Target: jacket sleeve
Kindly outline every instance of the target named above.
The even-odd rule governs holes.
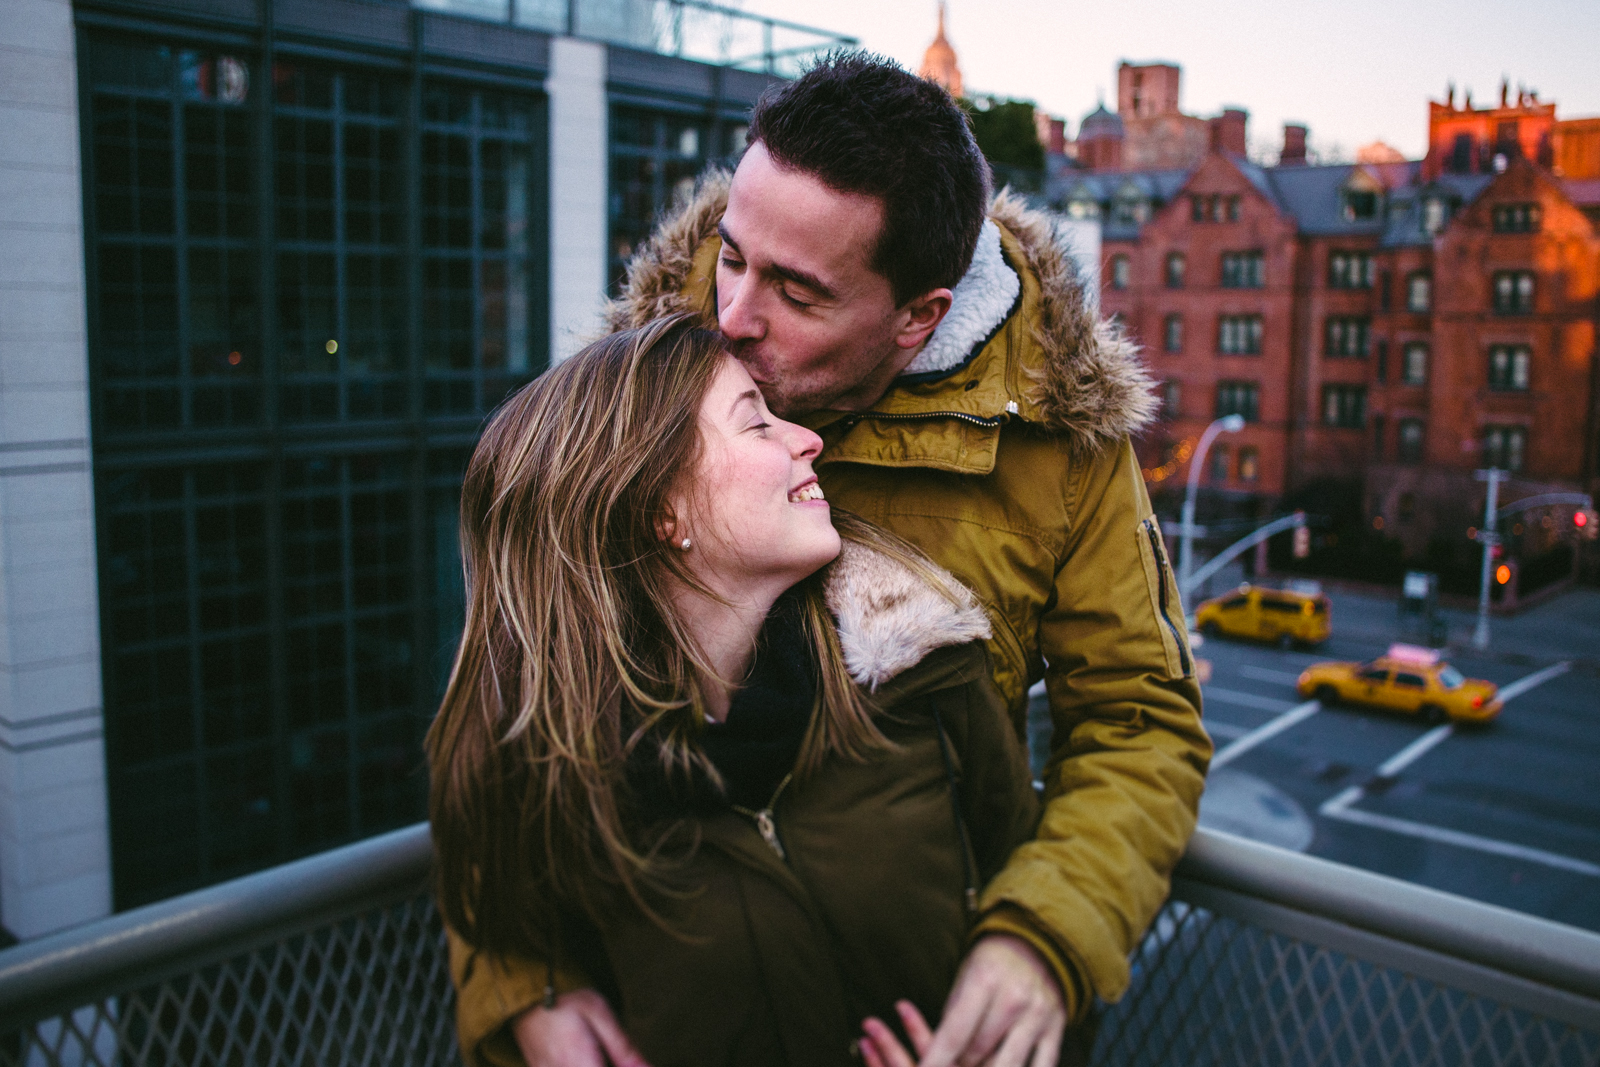
[[[1194,829],[1212,745],[1200,722],[1201,698],[1176,583],[1131,445],[1126,439],[1083,464],[1069,491],[1067,536],[1040,634],[1054,730],[1051,755],[1044,774],[1046,804],[1036,839],[1018,848],[984,893],[977,933],[1009,933],[1029,941],[1045,955],[1061,979],[1073,1014],[1080,1017],[1093,997],[1116,1001],[1129,985],[1129,957],[1169,893],[1170,874]]]
[[[586,976],[574,969],[562,967],[549,968],[543,961],[514,956],[500,956],[477,950],[447,927],[450,970],[457,991],[456,1008],[458,1034],[463,1060],[469,1067],[524,1067],[524,1059],[511,1033],[510,1022],[543,1002],[547,981],[558,996],[591,985]]]

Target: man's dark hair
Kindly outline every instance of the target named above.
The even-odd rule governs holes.
[[[969,267],[984,218],[990,190],[988,166],[976,144],[965,114],[942,87],[911,74],[893,61],[866,52],[831,53],[795,81],[769,87],[755,107],[748,135],[750,142],[761,141],[776,164],[811,175],[833,190],[877,197],[884,206],[884,223],[872,261],[872,268],[889,280],[897,306],[937,287],[954,287]]]

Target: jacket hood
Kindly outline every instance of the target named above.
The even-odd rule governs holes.
[[[837,623],[845,664],[855,682],[871,691],[922,661],[932,650],[962,644],[991,637],[991,620],[969,589],[931,562],[928,579],[913,573],[907,566],[872,548],[848,541],[824,578],[825,600]]]
[[[1153,418],[1157,405],[1152,380],[1140,360],[1137,346],[1115,326],[1095,314],[1093,302],[1050,214],[1029,208],[1005,189],[992,201],[989,216],[1010,239],[1007,243],[1037,287],[1036,311],[1029,324],[1036,352],[1013,348],[1009,354],[1031,384],[1021,414],[1068,438],[1076,450],[1091,451],[1138,431]],[[636,327],[664,314],[692,310],[714,320],[714,301],[706,299],[714,280],[717,226],[725,209],[731,173],[713,168],[702,175],[692,192],[679,198],[631,259],[622,295],[608,305],[606,319],[610,330]],[[1032,287],[1024,283],[1024,303]]]

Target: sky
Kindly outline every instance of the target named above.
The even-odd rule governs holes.
[[[1307,123],[1313,149],[1353,157],[1356,148],[1379,139],[1418,159],[1425,150],[1428,99],[1443,100],[1447,83],[1471,90],[1478,105],[1497,100],[1502,76],[1537,90],[1562,118],[1600,115],[1600,0],[1348,0],[1337,4],[1254,0],[1182,4],[1132,0],[1090,3],[1037,0],[948,0],[947,31],[969,91],[1030,99],[1046,111],[1067,118],[1070,137],[1101,94],[1115,111],[1115,71],[1118,61],[1174,61],[1184,68],[1180,105],[1186,113],[1209,116],[1232,104],[1249,110],[1252,147],[1277,151],[1284,122]],[[857,37],[863,45],[916,69],[935,31],[936,0],[721,0],[725,4]]]

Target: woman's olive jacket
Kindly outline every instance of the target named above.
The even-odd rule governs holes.
[[[470,948],[452,935],[452,971],[457,983],[459,1034],[467,1063],[521,1064],[507,1023],[541,1001],[547,979],[560,991],[593,984],[609,991],[624,1028],[651,1067],[731,1065],[846,1065],[868,1014],[893,1021],[895,999],[908,998],[936,1020],[973,934],[967,888],[983,885],[1034,832],[1039,811],[1024,752],[990,677],[987,616],[974,600],[954,606],[897,564],[864,548],[848,547],[827,582],[851,676],[872,691],[877,723],[894,748],[863,763],[830,757],[816,773],[780,786],[764,834],[761,813],[724,809],[697,820],[701,843],[670,881],[680,891],[654,900],[668,930],[632,908],[620,908],[596,927],[606,975],[591,975],[575,960],[510,959]]]

